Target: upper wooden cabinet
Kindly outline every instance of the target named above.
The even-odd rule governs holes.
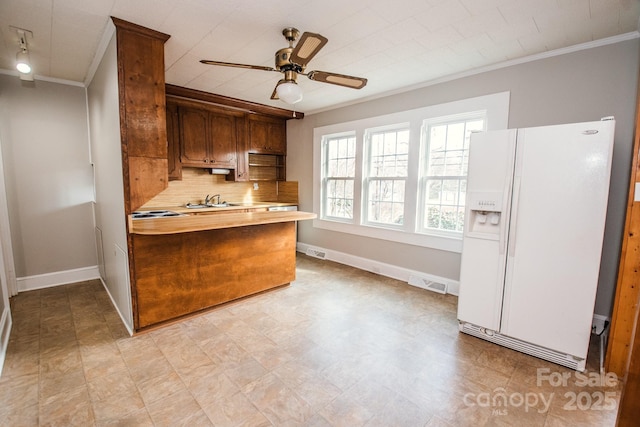
[[[177,139],[179,143],[179,166],[209,168],[234,169],[225,178],[231,181],[266,180],[285,180],[285,160],[287,148],[286,133],[286,121],[291,118],[302,119],[303,114],[277,108],[172,85],[166,85],[167,102],[169,106],[175,104],[177,108],[177,120],[173,123],[174,136],[177,128]],[[181,179],[172,172],[171,136],[169,136],[169,167],[171,179]],[[257,161],[250,162],[249,153],[265,156]],[[167,114],[167,125],[169,133],[172,125]]]
[[[177,105],[167,100],[166,111],[167,141],[167,150],[168,172],[169,180],[182,180],[182,170],[180,160],[179,128],[178,109]]]
[[[286,120],[284,119],[266,116],[254,115],[248,115],[248,127],[249,149],[251,153],[272,154],[286,154]]]
[[[219,111],[202,108],[184,107],[180,106],[178,110],[181,152],[180,160],[183,166],[210,168],[226,168],[235,169],[237,165],[236,147],[237,143],[237,121],[243,115],[229,111]]]
[[[125,204],[126,214],[137,209],[168,186],[166,116],[165,108],[164,45],[169,36],[116,18],[112,18],[116,28],[116,35],[121,137]]]

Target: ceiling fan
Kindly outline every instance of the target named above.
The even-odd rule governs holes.
[[[270,99],[280,99],[290,104],[294,104],[302,100],[302,92],[297,83],[297,75],[305,75],[311,80],[357,89],[363,88],[367,82],[366,78],[357,77],[322,71],[313,71],[305,72],[305,68],[308,63],[321,49],[329,40],[319,34],[307,32],[303,33],[294,48],[294,44],[300,33],[296,28],[289,27],[282,30],[282,34],[289,43],[289,47],[278,50],[275,55],[275,68],[264,66],[242,64],[216,61],[212,60],[200,60],[202,64],[225,66],[259,70],[281,72],[285,77],[278,82],[272,94]]]

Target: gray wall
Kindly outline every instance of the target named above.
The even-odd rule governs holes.
[[[92,159],[94,163],[96,200],[95,211],[97,234],[102,237],[98,239],[102,278],[113,301],[129,330],[133,331],[133,324],[130,288],[128,278],[127,250],[121,148],[116,47],[116,37],[113,35],[87,91]],[[109,29],[113,34],[114,28],[110,23]]]
[[[616,132],[610,194],[600,278],[595,313],[608,316],[612,306],[624,220],[633,142],[635,104],[640,52],[640,41],[635,39],[618,43],[513,66],[458,79],[355,105],[305,116],[304,120],[289,120],[288,127],[287,179],[299,181],[300,209],[309,211],[313,209],[312,167],[313,131],[315,127],[344,122],[503,91],[511,91],[509,127],[514,128],[597,120],[605,116],[615,115],[616,121]],[[313,228],[311,221],[304,221],[299,224],[299,241],[308,244],[455,280],[459,279],[460,254],[327,231]]]
[[[18,278],[96,266],[96,258],[92,209],[93,189],[93,178],[89,155],[85,88],[40,81],[33,83],[21,82],[18,77],[0,74],[0,131],[15,269]]]

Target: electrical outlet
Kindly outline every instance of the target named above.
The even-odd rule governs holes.
[[[253,190],[258,190],[259,188],[259,184],[257,183],[253,183]]]

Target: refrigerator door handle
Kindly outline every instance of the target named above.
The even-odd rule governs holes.
[[[507,208],[503,205],[502,210],[500,213],[500,224],[499,247],[499,254],[503,256],[505,252],[508,232],[507,221]],[[503,201],[508,200],[510,182],[509,184],[508,180],[505,184],[505,187],[503,191]]]
[[[513,202],[512,206],[510,226],[510,236],[508,244],[508,256],[512,257],[515,256],[516,243],[517,233],[517,229],[518,211],[520,195],[521,177],[516,176],[514,180]]]

